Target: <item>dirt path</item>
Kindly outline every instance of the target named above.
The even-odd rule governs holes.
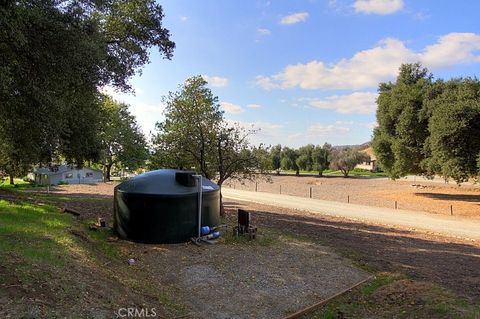
[[[410,229],[415,229],[444,235],[469,239],[480,240],[480,222],[475,220],[470,220],[453,216],[432,215],[427,213],[403,210],[399,210],[351,204],[298,197],[286,195],[254,192],[222,188],[223,197],[234,200],[247,201],[293,209],[298,209],[331,216],[338,216],[347,218],[353,220],[358,220],[381,225],[393,226]]]
[[[357,221],[347,220],[343,218],[317,214],[309,212],[248,202],[229,201],[225,203],[229,215],[235,215],[237,208],[248,209],[252,214],[252,222],[258,226],[272,227],[280,230],[315,239],[355,260],[359,264],[373,271],[398,272],[418,281],[432,282],[463,296],[475,303],[480,302],[480,242],[478,242],[417,232],[410,230],[402,230],[385,226],[371,225]]]

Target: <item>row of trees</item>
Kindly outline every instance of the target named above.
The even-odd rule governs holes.
[[[128,81],[148,60],[150,48],[157,47],[164,58],[171,58],[174,44],[169,38],[169,31],[162,27],[163,12],[161,7],[154,0],[110,1],[25,0],[21,1],[1,1],[0,9],[0,169],[8,174],[13,184],[13,176],[23,176],[32,165],[66,161],[81,166],[87,161],[103,162],[107,168],[111,165],[116,141],[108,141],[109,130],[103,127],[109,123],[109,116],[129,117],[124,111],[109,114],[108,101],[100,92],[101,88],[107,85],[123,91],[132,91]],[[138,138],[134,132],[130,139]]]
[[[326,142],[323,146],[311,144],[295,149],[278,145],[272,147],[269,152],[268,161],[268,169],[276,171],[278,175],[281,170],[294,170],[298,176],[301,170],[308,171],[317,171],[321,177],[323,172],[329,168],[341,171],[345,177],[348,177],[349,173],[359,164],[369,159],[368,155],[350,148],[334,148]]]
[[[451,178],[459,183],[479,176],[480,168],[480,81],[475,78],[457,78],[446,81],[440,79],[434,80],[432,74],[420,64],[405,64],[400,67],[399,74],[395,82],[383,83],[379,85],[379,91],[377,117],[378,127],[374,130],[373,147],[380,164],[387,174],[394,179],[409,174],[422,174],[428,176],[440,175],[446,178]]]

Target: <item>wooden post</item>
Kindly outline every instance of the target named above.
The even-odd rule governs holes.
[[[280,193],[281,195],[281,183],[279,187]]]
[[[256,182],[255,185],[255,190],[257,193],[258,187],[258,182]]]
[[[453,205],[450,205],[451,216],[453,216]]]
[[[398,205],[397,206],[397,201],[395,201],[395,209],[397,209]]]
[[[348,194],[347,199],[347,203],[350,203],[350,196]]]
[[[310,187],[310,198],[312,198],[312,187]]]

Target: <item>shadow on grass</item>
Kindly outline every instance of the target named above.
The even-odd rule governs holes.
[[[38,204],[50,205],[61,209],[65,207],[73,208],[79,212],[81,219],[94,219],[98,217],[102,217],[108,220],[112,218],[113,200],[113,196],[104,194],[92,193],[78,193],[70,194],[63,191],[63,189],[52,187],[48,194],[46,188],[38,188],[30,188],[22,190],[6,189],[0,189],[0,198],[18,203],[28,202]]]
[[[301,213],[295,214],[275,213],[280,210],[274,207],[262,206],[261,210],[249,210],[252,214],[252,222],[257,225],[277,228],[283,231],[306,236],[332,247],[337,251],[351,258],[359,265],[371,270],[403,273],[417,280],[424,280],[433,282],[449,289],[476,302],[480,302],[480,249],[478,245],[451,242],[447,239],[419,236],[412,232],[385,227],[368,225],[318,216],[310,216]],[[224,202],[228,214],[235,214],[234,209],[243,205],[231,202]]]

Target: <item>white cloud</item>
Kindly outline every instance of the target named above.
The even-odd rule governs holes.
[[[404,5],[403,0],[356,0],[353,5],[352,5],[356,12],[360,13],[385,15],[392,14],[402,9]]]
[[[249,137],[249,140],[253,145],[279,143],[277,142],[285,139],[284,132],[284,125],[282,124],[262,121],[248,122],[237,121],[226,119],[227,123],[231,125],[237,124],[246,130],[256,130],[255,134],[254,134]]]
[[[363,114],[367,114],[372,113],[376,111],[376,103],[377,93],[367,92],[355,92],[348,95],[338,95],[330,96],[326,98],[322,99],[311,99],[309,103],[311,106],[322,109],[331,109],[336,111],[336,112],[348,114],[353,113]]]
[[[435,44],[426,47],[421,55],[421,61],[433,68],[439,68],[452,66],[458,64],[473,63],[480,62],[480,55],[476,51],[480,50],[480,35],[472,33],[450,33],[439,38],[439,41]]]
[[[350,128],[333,125],[316,124],[311,126],[307,129],[307,133],[311,136],[322,136],[320,137],[333,136],[339,134],[345,134],[349,132]]]
[[[188,17],[186,16],[180,16],[180,21],[183,22],[187,21],[188,19]]]
[[[262,121],[249,122],[237,121],[228,119],[225,121],[231,125],[236,123],[237,124],[246,129],[259,129],[263,131],[267,131],[276,130],[280,129],[284,127],[284,125],[277,123],[268,122]]]
[[[273,81],[272,77],[261,76],[257,76],[255,80],[256,84],[266,90],[269,90],[274,89],[279,87],[279,85]]]
[[[136,118],[137,122],[142,128],[144,133],[147,135],[152,131],[153,132],[155,128],[155,123],[163,121],[164,117],[163,113],[165,109],[164,103],[152,104],[141,102],[131,102],[130,110]]]
[[[480,61],[480,54],[476,51],[480,50],[480,35],[472,33],[451,33],[440,37],[436,44],[426,46],[420,53],[408,48],[401,40],[393,38],[384,39],[375,47],[358,52],[350,58],[345,58],[333,64],[327,64],[322,61],[314,60],[304,64],[288,65],[280,72],[271,76],[264,76],[260,75],[256,77],[256,84],[264,89],[269,90],[277,88],[286,89],[297,87],[304,89],[347,89],[354,90],[377,87],[380,82],[392,80],[397,76],[399,66],[403,63],[409,63],[419,61],[429,68],[442,68],[460,64],[476,63]]]
[[[221,102],[221,105],[225,112],[234,114],[238,114],[244,112],[244,110],[241,106],[228,102]]]
[[[309,13],[307,12],[297,12],[299,13],[294,13],[287,16],[282,17],[280,21],[281,24],[286,25],[290,25],[306,21],[307,17],[308,19]]]
[[[228,79],[223,77],[215,76],[202,75],[203,78],[213,87],[224,87],[228,85]]]
[[[257,34],[263,36],[267,36],[271,34],[271,31],[269,29],[263,28],[258,28],[257,30]]]
[[[254,109],[259,108],[262,106],[258,104],[248,104],[247,107],[250,108]]]
[[[351,121],[335,121],[335,124],[338,125],[351,125],[355,122]]]
[[[373,130],[374,128],[378,127],[378,124],[375,120],[374,122],[366,123],[363,125],[366,127]]]

